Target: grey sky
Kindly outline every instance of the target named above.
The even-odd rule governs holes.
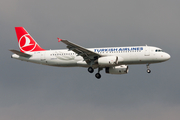
[[[89,1],[85,0],[56,0],[50,1],[46,0],[42,1],[38,0],[1,0],[0,3],[0,52],[0,64],[1,68],[0,75],[0,119],[3,120],[59,120],[79,120],[83,119],[90,120],[117,120],[121,119],[126,120],[179,120],[180,116],[180,97],[179,93],[180,89],[179,70],[180,66],[179,64],[180,58],[179,54],[180,48],[180,23],[179,25],[180,17],[180,1],[174,0],[117,0],[93,0]],[[12,53],[7,50],[12,49],[19,50],[16,36],[14,26],[23,26],[44,49],[59,49],[67,47],[62,43],[57,43],[57,37],[69,40],[85,47],[127,46],[138,45],[148,45],[160,47],[171,55],[171,59],[164,63],[150,65],[152,73],[147,75],[145,65],[136,65],[130,66],[130,70],[128,74],[124,75],[110,75],[106,74],[102,70],[102,80],[97,80],[93,74],[89,74],[85,68],[61,68],[45,66],[16,60],[10,58]]]

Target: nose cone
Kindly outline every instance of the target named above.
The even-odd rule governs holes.
[[[167,52],[164,56],[165,61],[166,60],[169,60],[171,57]]]
[[[162,52],[161,52],[157,53],[156,61],[157,60],[159,62],[164,62],[170,59],[171,57],[168,53]]]

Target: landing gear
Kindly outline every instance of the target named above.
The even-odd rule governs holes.
[[[102,68],[98,68],[98,73],[95,74],[95,77],[98,79],[102,78],[101,77],[100,71],[104,69]],[[90,67],[88,68],[88,72],[93,73],[94,72],[94,68]]]
[[[145,65],[147,66],[147,73],[151,73],[151,69],[150,71],[149,66],[150,64]]]
[[[101,77],[100,71],[104,69],[102,68],[98,68],[98,73],[95,74],[95,77],[98,79],[102,78]]]
[[[98,80],[99,79],[101,78],[101,74],[100,73],[96,73],[95,76]]]
[[[147,69],[147,73],[151,73],[151,70],[149,69]]]
[[[91,67],[89,67],[88,70],[88,72],[93,73],[94,71],[95,70]]]

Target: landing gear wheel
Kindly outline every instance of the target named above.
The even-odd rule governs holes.
[[[149,66],[150,64],[149,63],[145,66],[147,66],[147,73],[151,73],[151,69],[150,71]]]
[[[101,78],[101,74],[100,73],[96,73],[95,76],[98,80],[99,79]]]
[[[88,72],[93,73],[94,71],[95,70],[91,67],[89,67],[88,70]]]
[[[151,70],[149,69],[147,69],[147,73],[151,73]]]

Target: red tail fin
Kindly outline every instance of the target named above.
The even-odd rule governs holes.
[[[15,27],[15,29],[19,45],[20,51],[24,53],[25,52],[42,51],[43,51],[45,50],[41,48],[37,43],[26,30],[22,27]]]

